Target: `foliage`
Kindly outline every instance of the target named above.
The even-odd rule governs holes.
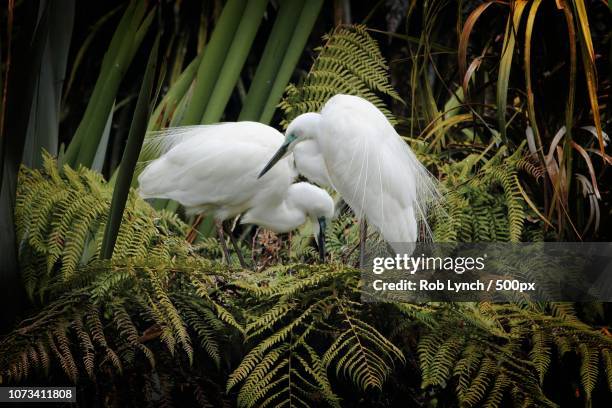
[[[282,125],[286,127],[291,120],[302,113],[319,111],[326,100],[338,93],[357,95],[367,99],[380,109],[394,123],[394,119],[378,93],[401,101],[400,97],[389,83],[386,63],[375,40],[368,33],[363,25],[337,27],[331,34],[324,36],[324,45],[318,49],[319,53],[303,83],[299,86],[289,85],[286,90],[286,95],[280,106],[286,118]]]
[[[156,212],[131,192],[114,256],[111,261],[89,260],[73,266],[69,275],[62,274],[64,263],[72,265],[75,252],[103,230],[102,214],[95,202],[108,209],[111,191],[98,174],[81,167],[77,173],[65,166],[62,174],[48,155],[43,171],[23,169],[17,209],[23,263],[53,266],[47,275],[33,277],[33,292],[45,295],[45,304],[37,313],[0,341],[3,351],[0,367],[2,378],[11,383],[60,370],[69,381],[87,385],[86,379],[115,383],[122,378],[132,384],[142,377],[147,384],[142,395],[129,392],[117,398],[147,398],[155,402],[155,376],[166,379],[160,392],[171,399],[173,387],[184,387],[189,378],[215,379],[207,391],[217,396],[225,386],[239,406],[311,405],[324,402],[332,407],[354,397],[340,385],[347,381],[365,397],[375,390],[382,390],[388,377],[405,364],[407,355],[418,352],[423,388],[454,388],[459,401],[469,406],[481,403],[497,407],[507,396],[521,403],[551,404],[541,386],[552,367],[571,355],[580,357],[579,377],[587,399],[598,384],[599,375],[612,373],[609,355],[612,343],[609,337],[580,322],[569,305],[444,303],[419,305],[404,303],[361,303],[358,271],[340,264],[316,265],[296,264],[276,265],[257,273],[231,271],[201,256],[181,238],[187,228],[172,215]],[[420,332],[416,350],[404,341]],[[332,230],[343,234],[344,216]],[[32,197],[40,197],[40,206],[29,206]],[[41,240],[41,232],[57,240]]]
[[[483,154],[472,153],[460,162],[452,163],[439,163],[439,173],[446,175],[445,184],[449,189],[445,198],[444,211],[438,211],[433,229],[435,242],[490,242],[507,241],[516,242],[537,240],[537,237],[542,235],[540,222],[528,221],[528,216],[536,217],[532,210],[528,209],[524,197],[524,192],[517,175],[522,167],[537,171],[536,165],[529,166],[530,162],[524,155],[524,148],[518,148],[510,157],[505,157],[507,150],[502,147],[492,157],[485,159]]]
[[[28,317],[0,340],[0,383],[73,382],[84,391],[81,400],[100,399],[110,406],[149,405],[330,406],[386,406],[386,396],[420,405],[456,406],[549,405],[568,401],[589,403],[612,392],[612,341],[605,327],[598,329],[566,303],[370,303],[362,301],[359,271],[350,266],[356,259],[357,229],[353,215],[343,210],[329,228],[329,264],[315,265],[316,252],[301,242],[310,233],[281,239],[272,259],[255,258],[256,273],[221,266],[218,244],[209,238],[190,246],[184,239],[187,227],[174,212],[154,210],[130,190],[111,261],[99,259],[113,188],[99,173],[80,167],[58,166],[45,154],[43,170],[21,169],[15,214],[23,283],[32,302]],[[569,38],[569,63],[560,70],[570,78],[561,101],[567,108],[560,119],[552,107],[544,117],[535,102],[551,100],[540,83],[548,77],[531,66],[531,60],[548,58],[555,50],[541,51],[537,17],[556,8],[545,2],[459,2],[457,9],[442,1],[411,2],[407,9],[406,33],[394,31],[391,74],[378,44],[364,26],[339,26],[328,35],[300,85],[290,85],[280,106],[286,123],[300,113],[319,109],[331,95],[341,92],[362,95],[384,110],[423,161],[445,186],[446,207],[432,219],[436,241],[526,241],[573,236],[567,227],[598,225],[599,205],[607,205],[600,175],[590,157],[610,158],[601,147],[603,135],[600,129],[610,116],[598,105],[594,47],[584,1],[557,1]],[[176,56],[171,75],[163,77],[170,67],[164,59],[158,82],[169,87],[149,121],[149,128],[182,123],[186,114],[194,124],[206,116],[207,104],[193,102],[210,99],[223,68],[226,54],[243,66],[251,45],[234,39],[246,1],[229,1],[206,47],[214,53],[201,53],[208,29],[205,16],[197,34],[198,51],[184,71],[180,48],[188,41],[172,35],[166,54]],[[270,120],[278,91],[289,78],[322,3],[307,2],[304,8],[281,63],[270,67],[279,77],[253,110]],[[128,28],[139,36],[126,39],[126,62],[131,59],[154,14],[134,0],[125,14],[136,13]],[[243,86],[234,66],[220,86],[215,99],[222,102],[208,117],[220,117],[236,84]],[[119,76],[116,72],[111,91],[98,88],[95,98],[109,110],[117,94]],[[588,196],[592,216],[581,218],[585,209],[569,202],[575,192]],[[97,137],[109,115],[92,118],[93,102],[80,123],[94,123]],[[584,96],[578,92],[578,44],[586,83]],[[502,11],[491,15],[484,36],[475,26],[481,14]],[[457,20],[458,40],[447,28],[448,16]],[[525,71],[524,83],[516,78],[517,65]],[[582,158],[571,164],[574,151]],[[293,24],[278,21],[287,31]]]
[[[470,303],[444,304],[434,306],[432,316],[428,316],[426,322],[434,322],[419,343],[418,350],[423,380],[422,387],[454,387],[458,400],[462,406],[499,406],[508,396],[518,406],[556,406],[542,391],[542,384],[554,363],[554,356],[561,362],[569,353],[579,357],[581,361],[579,369],[583,393],[588,401],[597,382],[600,368],[608,374],[612,367],[605,359],[612,346],[612,340],[602,333],[595,331],[577,319],[571,306],[567,304],[494,304],[483,302],[478,304]],[[410,312],[411,308],[405,305],[398,306]]]
[[[240,406],[260,405],[265,399],[270,404],[289,398],[293,402],[319,394],[334,406],[338,401],[327,376],[327,369],[335,368],[362,389],[381,388],[396,361],[403,361],[403,353],[365,320],[367,307],[358,303],[357,271],[336,265],[318,266],[296,265],[284,280],[280,269],[278,283],[268,287],[261,283],[270,279],[271,269],[246,280],[243,276],[233,281],[223,267],[196,254],[178,234],[184,233],[184,225],[167,213],[157,213],[131,192],[114,255],[110,262],[97,260],[99,249],[84,261],[80,256],[88,242],[95,242],[103,229],[111,192],[99,175],[82,167],[77,173],[65,165],[61,174],[52,158],[45,156],[43,171],[23,169],[17,210],[23,261],[33,275],[28,277],[30,292],[46,298],[43,309],[2,341],[2,370],[10,382],[19,381],[38,372],[49,372],[55,362],[70,381],[77,382],[83,374],[92,379],[102,370],[105,374],[119,374],[132,369],[155,370],[157,359],[180,353],[179,364],[193,365],[196,349],[208,357],[217,369],[230,357],[224,354],[223,340],[244,333],[249,350],[228,379],[228,390],[245,380],[236,398]],[[31,211],[30,201],[35,195],[39,200],[38,211]],[[327,337],[326,352],[320,357],[322,333]],[[144,344],[158,338],[160,343]]]
[[[247,302],[249,312],[247,316],[246,337],[252,348],[228,379],[228,390],[243,382],[237,398],[238,406],[251,406],[308,405],[302,399],[317,396],[332,406],[338,406],[338,399],[328,379],[328,370],[335,371],[336,376],[348,379],[360,389],[366,391],[371,388],[381,390],[385,380],[391,373],[395,364],[404,361],[403,353],[371,324],[366,321],[371,307],[358,301],[358,272],[335,265],[311,267],[297,265],[290,268],[291,276],[276,278],[277,283],[263,288],[259,281],[235,284],[245,292],[241,295]]]
[[[0,358],[4,381],[14,382],[27,377],[52,372],[57,366],[72,383],[83,377],[93,379],[127,373],[135,378],[139,369],[153,376],[160,360],[166,364],[176,356],[178,366],[187,369],[194,361],[194,350],[199,350],[206,358],[198,363],[220,367],[225,341],[243,330],[225,306],[225,293],[217,291],[219,279],[227,275],[225,268],[196,254],[184,241],[185,225],[173,214],[155,211],[131,190],[112,261],[98,260],[100,241],[109,207],[112,190],[97,173],[82,167],[76,172],[65,165],[61,174],[54,160],[45,156],[43,171],[22,169],[17,215],[24,279],[30,295],[38,295],[44,306],[10,335],[1,340],[3,353]],[[38,206],[30,206],[34,199]]]
[[[81,279],[77,270],[99,256],[101,243],[113,189],[98,174],[81,166],[77,172],[65,165],[61,174],[55,161],[46,154],[43,159],[44,172],[22,168],[16,206],[16,221],[23,279],[27,291],[31,298],[37,297],[43,301],[47,290],[54,287],[51,283],[59,281],[66,284],[75,279]],[[165,212],[155,213],[151,207],[138,198],[137,194],[132,190],[129,195],[114,254],[117,259],[154,257],[168,259],[180,253],[186,255],[181,236],[186,227],[175,215]],[[57,288],[57,294],[61,294],[62,288]]]
[[[114,188],[109,217],[105,227],[104,235],[101,246],[101,254],[103,259],[111,259],[117,237],[123,218],[123,213],[129,192],[131,181],[143,143],[150,114],[149,108],[156,70],[160,36],[156,39],[148,59],[140,90],[122,159],[122,164],[117,174],[117,181]]]
[[[407,52],[393,52],[396,62],[392,73],[401,95],[408,95],[406,106],[397,103],[394,111],[401,111],[400,126],[406,134],[427,145],[427,151],[445,154],[449,162],[459,161],[475,151],[490,150],[490,144],[507,149],[505,155],[511,155],[525,141],[541,176],[536,186],[533,180],[520,180],[525,190],[530,193],[531,207],[536,207],[549,237],[559,240],[574,240],[597,236],[603,232],[599,227],[605,220],[594,215],[606,213],[611,201],[599,189],[612,158],[606,150],[605,124],[610,122],[610,110],[603,102],[609,83],[609,40],[609,9],[601,2],[574,0],[551,2],[514,0],[509,2],[447,2],[423,1],[420,7],[410,7],[407,13],[405,31],[394,35],[406,45]],[[450,21],[456,21],[456,31],[440,29]],[[596,47],[602,58],[595,58],[592,52]]]
[[[136,0],[131,0],[116,30],[102,64],[98,79],[89,103],[82,119],[70,145],[66,152],[65,162],[74,166],[81,164],[88,166],[92,165],[98,146],[104,132],[105,125],[111,112],[122,79],[126,71],[125,66],[129,66],[149,29],[155,14],[155,8],[147,12],[147,3]]]

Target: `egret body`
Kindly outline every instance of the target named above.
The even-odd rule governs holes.
[[[416,157],[410,148],[402,139],[381,111],[365,99],[348,95],[335,95],[325,104],[320,113],[305,113],[294,119],[287,128],[285,141],[259,175],[263,177],[287,155],[306,143],[313,161],[318,160],[323,163],[315,177],[329,176],[330,184],[342,197],[360,219],[364,218],[378,230],[388,243],[417,242],[419,221],[425,221],[428,206],[439,198],[436,181]]]
[[[292,183],[297,175],[290,157],[282,159],[267,175],[258,179],[258,173],[272,154],[283,144],[284,136],[271,127],[255,122],[237,122],[213,125],[172,128],[161,132],[159,136],[152,138],[150,143],[160,142],[163,154],[148,164],[138,178],[140,195],[144,198],[163,198],[172,199],[184,206],[188,214],[211,213],[219,223],[243,213],[242,222],[257,224],[276,232],[288,232],[311,220],[315,225],[316,236],[321,252],[324,244],[322,238],[326,221],[333,216],[334,202],[327,192],[309,183]]]

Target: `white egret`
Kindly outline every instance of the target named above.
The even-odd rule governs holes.
[[[331,185],[342,197],[360,220],[364,218],[380,232],[384,240],[391,244],[417,242],[419,221],[424,221],[426,230],[430,233],[426,220],[427,208],[440,198],[437,182],[417,158],[410,148],[398,134],[382,112],[367,100],[359,97],[339,94],[329,99],[319,113],[305,113],[295,118],[288,126],[284,143],[261,171],[260,177],[272,170],[277,162],[307,143],[312,162],[320,161],[319,170],[314,179],[328,176]],[[362,228],[361,249],[363,263],[363,243],[365,239],[365,228]],[[310,168],[311,173],[316,171]]]
[[[269,126],[254,122],[235,122],[211,125],[170,128],[160,132],[158,136],[149,138],[148,147],[165,151],[162,155],[148,164],[138,178],[140,195],[144,198],[162,198],[173,199],[184,206],[188,215],[206,213],[213,215],[226,257],[228,253],[223,236],[223,221],[243,213],[242,222],[256,224],[280,233],[295,229],[309,220],[313,222],[314,231],[321,257],[325,258],[324,237],[326,221],[333,217],[334,203],[328,193],[320,188],[308,183],[292,183],[297,175],[291,158],[282,159],[265,177],[258,178],[258,173],[272,154],[282,145],[284,138],[282,134]]]

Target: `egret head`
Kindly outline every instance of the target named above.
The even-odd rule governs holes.
[[[334,213],[334,203],[332,198],[325,190],[306,182],[292,184],[288,192],[288,199],[297,207],[301,209],[312,223],[314,237],[317,243],[321,260],[325,260],[325,233],[326,227],[333,217]]]
[[[262,170],[258,177],[261,177],[275,165],[280,160],[292,152],[295,146],[302,141],[315,138],[318,132],[318,127],[321,114],[310,112],[298,116],[290,123],[285,133],[285,140],[277,152],[273,156]]]

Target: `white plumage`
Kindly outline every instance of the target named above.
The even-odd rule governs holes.
[[[333,188],[331,180],[324,160],[320,152],[317,142],[313,140],[305,140],[300,143],[296,144],[293,153],[296,168],[298,172],[310,181],[315,183],[322,187],[329,188]]]
[[[258,173],[268,159],[283,143],[283,135],[271,127],[255,122],[236,122],[212,125],[172,128],[159,132],[147,140],[148,149],[162,149],[163,155],[148,164],[138,178],[140,195],[144,198],[163,198],[172,199],[183,205],[189,214],[213,214],[216,220],[222,221],[244,213],[243,222],[254,223],[277,232],[285,232],[295,229],[309,219],[316,222],[320,217],[331,218],[333,214],[333,199],[323,190],[307,183],[292,183],[297,175],[291,157],[282,159],[277,166],[264,177],[258,178]]]
[[[386,241],[391,243],[416,242],[418,238],[419,221],[425,221],[428,207],[440,198],[435,180],[401,138],[380,110],[363,98],[347,95],[335,95],[325,104],[320,113],[307,113],[299,116],[292,121],[287,129],[285,142],[281,150],[287,153],[299,149],[301,144],[308,143],[311,156],[323,163],[315,177],[321,178],[327,175],[333,188],[338,191],[358,217],[365,217],[381,234]],[[282,157],[277,153],[260,174],[273,169],[274,160]]]

